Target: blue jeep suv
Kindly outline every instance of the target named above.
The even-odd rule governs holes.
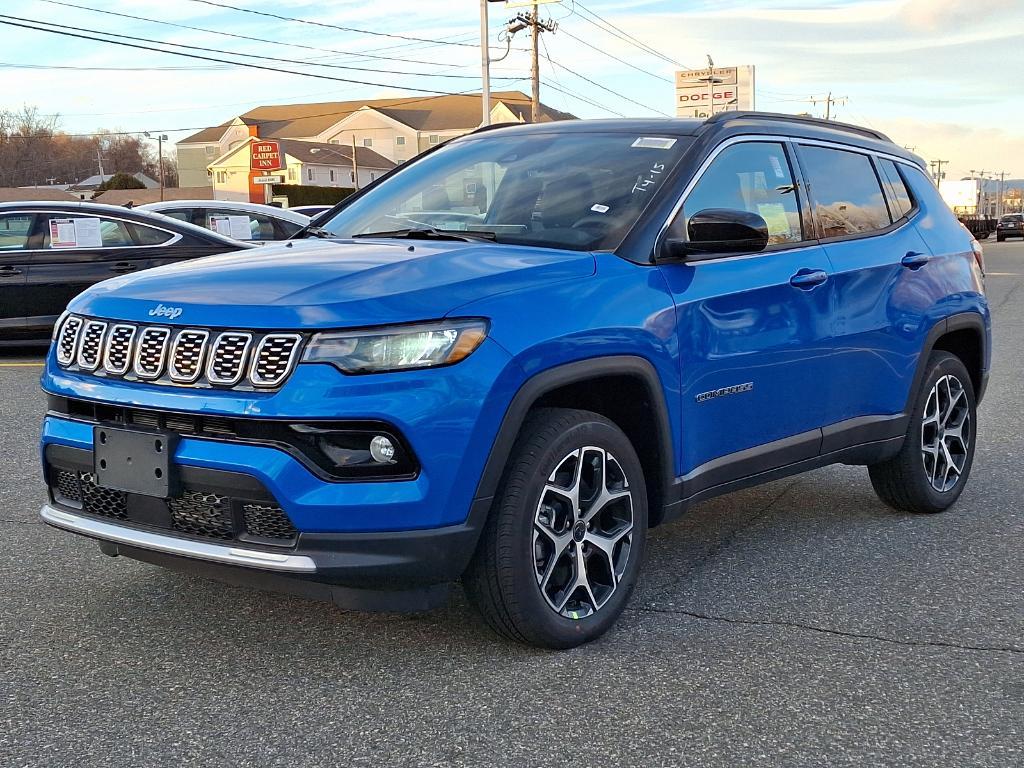
[[[510,638],[541,646],[566,648],[598,637],[619,617],[638,579],[648,531],[708,497],[834,463],[866,465],[877,495],[894,509],[927,514],[948,508],[965,488],[976,448],[976,406],[984,392],[991,358],[981,249],[942,201],[919,159],[872,130],[800,117],[726,112],[703,122],[683,120],[580,121],[482,129],[429,151],[345,201],[294,242],[155,269],[103,282],[74,299],[56,329],[41,384],[49,397],[41,452],[50,497],[41,514],[48,524],[99,540],[101,551],[236,582],[321,597],[353,609],[420,610],[437,604],[457,580],[491,626]]]

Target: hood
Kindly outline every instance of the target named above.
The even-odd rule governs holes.
[[[493,295],[531,286],[592,275],[596,269],[592,253],[486,243],[379,240],[302,240],[245,251],[183,262],[105,281],[82,293],[69,307],[73,312],[112,319],[166,323],[170,315],[174,325],[228,326],[277,329],[343,327],[417,321],[443,317],[458,307]]]

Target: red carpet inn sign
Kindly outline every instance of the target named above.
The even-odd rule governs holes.
[[[677,117],[704,119],[713,114],[724,111],[745,111],[754,109],[754,65],[746,65],[735,67],[720,67],[697,70],[677,70],[675,79],[676,93]]]
[[[252,141],[250,149],[250,185],[262,185],[264,199],[258,202],[270,202],[271,184],[283,182],[283,177],[271,174],[271,172],[285,169],[285,162],[280,145],[277,141],[267,140]]]

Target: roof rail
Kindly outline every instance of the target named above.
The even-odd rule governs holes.
[[[873,129],[846,123],[807,116],[777,113],[753,111],[725,111],[714,114],[704,122],[710,124],[715,124],[744,119],[757,119],[800,123],[865,135],[869,137],[892,143],[891,139],[884,133]]]

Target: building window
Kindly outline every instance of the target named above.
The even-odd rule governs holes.
[[[296,170],[293,166],[287,170],[288,181],[295,181],[297,178]]]
[[[340,144],[340,140],[338,139],[331,139],[330,142],[332,144],[336,144],[334,145]]]
[[[226,182],[226,171],[217,171],[216,177],[217,183],[222,184]]]
[[[354,172],[350,172],[350,179],[351,183],[355,184],[355,174]]]
[[[205,148],[205,152],[207,157],[214,157],[217,151],[217,147],[214,145],[207,145]]]
[[[406,142],[405,137],[403,136],[397,136],[395,142],[397,147],[398,146],[404,146]]]
[[[435,134],[430,134],[428,140],[430,145],[434,145],[439,143],[439,135]]]
[[[329,173],[329,178],[332,183],[335,181],[335,170],[330,168]]]
[[[310,181],[314,181],[315,179],[315,173],[313,168],[309,167],[308,169],[307,167],[307,180]]]
[[[372,138],[364,138],[362,141],[362,145],[367,148],[372,147]]]
[[[370,178],[371,176],[371,181],[375,181],[376,179],[376,174],[372,172],[371,171]]]

